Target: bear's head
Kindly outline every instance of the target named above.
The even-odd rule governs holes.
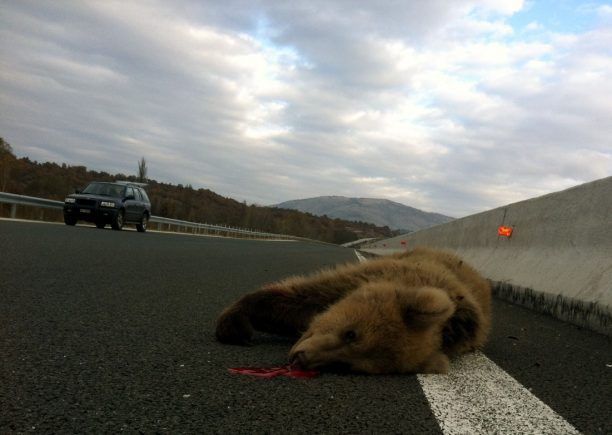
[[[308,369],[338,365],[347,367],[352,371],[377,374],[382,373],[447,373],[449,360],[441,351],[442,329],[455,310],[455,304],[443,290],[433,287],[408,287],[396,282],[367,283],[331,306],[312,320],[308,329],[290,351],[289,357],[291,363]]]

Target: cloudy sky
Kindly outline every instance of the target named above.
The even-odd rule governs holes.
[[[111,172],[135,173],[139,157],[146,157],[151,179],[208,188],[222,195],[260,205],[322,195],[386,198],[429,211],[459,217],[612,175],[612,1],[537,0],[419,0],[197,1],[21,1],[0,0],[0,134],[18,154],[40,161],[63,162]]]

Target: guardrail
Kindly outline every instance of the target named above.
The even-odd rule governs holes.
[[[298,240],[303,238],[287,235],[270,233],[240,228],[236,228],[227,226],[193,222],[168,218],[159,216],[151,216],[149,222],[157,225],[157,230],[164,230],[164,226],[169,230],[175,227],[177,232],[196,234],[209,234],[230,237],[256,238],[290,240]],[[16,218],[17,212],[17,206],[44,207],[42,208],[63,209],[64,202],[60,201],[3,192],[0,192],[0,203],[6,203],[11,205],[10,218]]]

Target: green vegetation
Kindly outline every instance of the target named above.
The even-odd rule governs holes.
[[[207,189],[195,189],[189,186],[167,184],[148,179],[147,191],[152,203],[152,211],[154,215],[197,222],[255,229],[260,231],[293,235],[338,244],[368,237],[389,237],[393,235],[389,227],[378,227],[372,224],[321,217],[297,211],[249,205],[219,195]],[[3,191],[18,194],[59,200],[63,200],[66,194],[73,193],[76,188],[81,189],[92,180],[106,181],[123,180],[137,181],[141,178],[146,178],[146,164],[144,157],[139,163],[139,176],[92,171],[83,166],[71,166],[49,162],[39,163],[28,158],[16,158],[9,144],[0,138],[0,185]],[[4,204],[0,209],[1,215],[8,216],[8,207]],[[39,216],[32,212],[21,217],[31,218]]]

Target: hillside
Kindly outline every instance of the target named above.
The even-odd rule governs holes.
[[[450,221],[454,218],[440,214],[427,212],[385,199],[351,198],[340,196],[322,196],[306,199],[288,201],[275,205],[275,207],[311,213],[318,216],[327,216],[351,221],[366,222],[382,226],[387,226],[392,229],[404,232],[414,231]]]
[[[152,203],[152,211],[154,215],[197,222],[255,229],[260,231],[292,235],[311,239],[340,244],[367,237],[391,237],[394,233],[388,228],[327,217],[321,217],[297,211],[251,205],[221,196],[208,189],[195,189],[191,186],[175,185],[148,179],[147,191]],[[9,144],[0,138],[0,190],[12,193],[58,200],[63,200],[66,195],[94,180],[106,181],[123,180],[136,181],[136,177],[131,175],[92,171],[83,166],[73,166],[49,162],[39,163],[28,158],[16,158]],[[39,214],[32,209],[26,210],[20,207],[20,218],[38,218]],[[9,207],[5,204],[0,204],[0,216],[7,216]]]

